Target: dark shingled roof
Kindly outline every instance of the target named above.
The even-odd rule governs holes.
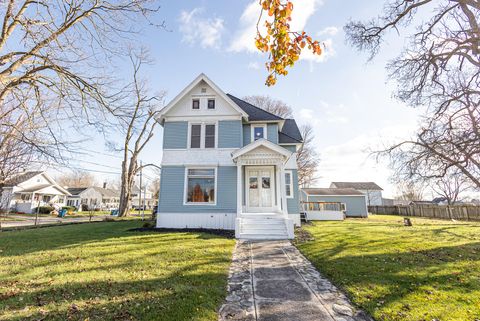
[[[333,182],[330,184],[335,185],[336,188],[351,188],[359,190],[384,190],[374,182]]]
[[[245,101],[234,96],[230,94],[226,95],[231,99],[244,111],[249,115],[249,120],[252,121],[268,121],[283,120],[283,118],[268,112]]]
[[[283,118],[266,111],[243,100],[236,97],[230,94],[227,94],[230,99],[235,103],[244,111],[249,115],[249,121],[280,121],[284,120],[284,124],[281,132],[279,132],[279,144],[300,143],[303,141],[301,134],[297,125],[294,119],[283,119]]]
[[[4,186],[7,187],[15,186],[24,182],[32,178],[37,175],[42,173],[42,171],[29,171],[18,175],[10,179],[5,182]]]
[[[282,129],[279,133],[279,144],[294,143],[301,143],[303,140],[302,136],[298,127],[295,120],[293,119],[285,119],[285,122]]]
[[[340,195],[340,196],[361,195],[365,195],[363,194],[357,190],[350,188],[303,188],[303,192],[304,191],[309,195],[330,196]]]
[[[67,188],[68,192],[73,196],[75,196],[79,195],[79,194],[87,189],[87,187],[82,187],[80,188]]]

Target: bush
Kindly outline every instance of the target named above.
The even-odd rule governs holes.
[[[89,209],[88,205],[86,204],[82,204],[81,207],[82,211],[88,211]]]
[[[39,206],[41,207],[34,208],[32,212],[33,213],[37,213],[37,210],[39,214],[50,214],[53,210],[54,212],[54,208],[49,206]]]
[[[61,208],[67,210],[67,214],[71,214],[77,210],[78,209],[74,206],[65,206]]]
[[[146,222],[143,224],[143,228],[153,228],[154,226],[155,225],[151,222]]]

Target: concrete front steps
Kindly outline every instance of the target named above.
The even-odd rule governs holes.
[[[236,220],[236,238],[247,240],[268,240],[289,239],[293,239],[293,221],[282,216],[282,214],[272,213],[249,213],[240,215]]]

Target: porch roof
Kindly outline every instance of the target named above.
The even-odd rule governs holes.
[[[263,164],[273,164],[286,161],[290,158],[293,153],[290,151],[284,148],[265,139],[259,139],[235,151],[231,154],[234,162],[238,163],[240,162],[248,165]]]

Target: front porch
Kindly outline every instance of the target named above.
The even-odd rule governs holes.
[[[237,214],[235,226],[236,237],[242,239],[293,239],[293,221],[288,216],[285,165],[293,153],[262,138],[232,153],[232,157],[237,166]]]

